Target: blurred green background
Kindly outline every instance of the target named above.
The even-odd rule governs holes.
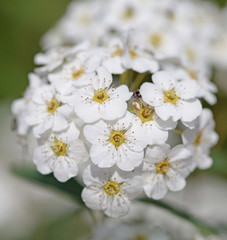
[[[0,71],[1,75],[0,96],[0,103],[5,101],[8,106],[13,99],[21,97],[28,83],[27,74],[33,70],[35,66],[33,62],[34,55],[41,50],[39,43],[41,37],[62,15],[65,11],[66,7],[70,0],[2,0],[0,3],[0,24],[1,28],[0,49]],[[226,109],[227,103],[227,96],[226,92],[222,91],[219,84],[218,103],[212,110],[213,110],[217,126],[216,129],[220,136],[219,144],[212,151],[212,155],[215,159],[213,167],[206,171],[212,174],[218,175],[227,179],[227,121],[227,113]],[[81,233],[85,230],[80,228],[75,220],[78,216],[71,215],[66,219],[57,220],[50,225],[38,227],[36,233],[34,233],[33,239],[74,239],[73,234],[75,228],[80,229]],[[216,0],[217,4],[222,7],[226,4],[227,0]],[[61,224],[61,231],[56,231]],[[64,237],[59,233],[64,231]]]

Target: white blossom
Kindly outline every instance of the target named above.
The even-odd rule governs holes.
[[[131,173],[126,174],[114,168],[105,169],[101,169],[93,165],[90,165],[84,170],[83,179],[86,186],[82,193],[82,198],[85,203],[89,208],[97,210],[103,210],[106,215],[112,217],[117,218],[123,216],[128,213],[131,204],[131,200],[136,197],[141,193],[142,189],[142,178],[139,176],[133,176],[129,174]]]
[[[194,168],[194,164],[192,160],[192,156],[190,151],[182,145],[178,145],[170,150],[170,145],[164,144],[162,145],[154,145],[147,148],[144,162],[143,169],[146,173],[144,183],[144,191],[148,197],[156,199],[160,199],[164,197],[169,189],[171,191],[180,191],[185,187],[186,183],[185,178]]]
[[[63,100],[61,95],[55,90],[53,86],[47,85],[43,85],[34,91],[31,103],[30,103],[27,115],[25,119],[28,125],[33,127],[33,132],[37,139],[41,135],[46,131],[53,128],[53,131],[60,131],[65,129],[69,126],[68,118],[73,111],[71,107],[67,104]]]
[[[153,83],[145,83],[141,86],[140,91],[144,101],[148,104],[154,107],[155,111],[160,118],[165,121],[171,118],[175,121],[180,119],[184,122],[189,122],[194,120],[200,115],[202,108],[200,101],[196,98],[198,89],[198,87],[195,81],[189,80],[183,80],[179,82],[170,74],[164,71],[159,71],[152,76]]]
[[[69,127],[65,130],[61,132],[56,133],[52,132],[48,135],[42,138],[37,148],[35,148],[33,156],[33,160],[37,167],[38,171],[44,174],[48,174],[53,172],[55,177],[61,182],[64,182],[71,178],[76,176],[78,172],[78,165],[84,162],[88,159],[88,155],[84,144],[82,140],[78,139],[79,135],[79,131],[72,122]]]
[[[127,105],[126,101],[129,100],[132,95],[129,91],[127,85],[122,85],[116,88],[111,86],[113,80],[111,75],[105,68],[101,67],[97,69],[97,75],[92,78],[90,83],[85,87],[80,89],[76,92],[72,101],[71,102],[74,106],[75,113],[85,122],[88,123],[94,122],[100,119],[109,120],[114,120],[121,117],[125,114],[127,109]]]
[[[205,169],[209,168],[212,164],[212,159],[209,155],[210,151],[210,148],[216,144],[218,140],[218,136],[216,132],[214,130],[215,125],[212,113],[209,109],[203,109],[202,112],[201,116],[196,120],[196,124],[194,129],[187,129],[183,132],[182,137],[183,143],[188,147],[186,148],[190,149],[193,154],[193,158],[196,163],[197,167],[201,169]]]
[[[102,168],[112,167],[116,164],[119,168],[125,171],[130,171],[141,164],[143,159],[144,153],[143,149],[146,145],[143,138],[142,133],[139,129],[134,128],[134,126],[132,122],[134,118],[134,115],[128,112],[125,117],[121,119],[115,124],[106,123],[102,120],[92,125],[86,125],[84,129],[84,134],[88,141],[92,144],[90,152],[91,161],[99,167]]]

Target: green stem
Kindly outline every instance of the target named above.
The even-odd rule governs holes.
[[[139,199],[139,201],[140,201],[147,204],[151,204],[168,211],[175,215],[184,219],[191,223],[202,230],[203,230],[206,232],[213,233],[211,234],[216,234],[220,231],[215,226],[211,226],[211,225],[195,217],[184,211],[180,209],[169,205],[170,204],[164,203],[164,202],[146,198]]]
[[[174,132],[179,133],[177,134],[182,134],[184,132],[181,130],[176,128],[175,130],[174,128]]]
[[[147,74],[146,72],[144,73],[139,73],[136,78],[135,80],[131,85],[130,90],[133,91],[134,91],[139,88]]]
[[[134,73],[133,70],[129,69],[126,71],[122,74],[121,73],[120,80],[120,85],[125,84],[129,86],[132,81],[133,81],[133,77]]]

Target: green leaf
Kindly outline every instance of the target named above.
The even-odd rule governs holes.
[[[12,171],[15,175],[23,178],[37,183],[41,183],[55,188],[69,194],[72,197],[76,200],[78,204],[84,205],[84,204],[81,198],[81,193],[83,189],[83,186],[75,179],[71,179],[64,183],[62,183],[55,179],[56,178],[52,175],[54,174],[45,175],[41,175],[41,174],[37,172],[37,170],[29,168],[23,168],[16,167],[12,168]]]
[[[163,209],[164,209],[181,218],[182,218],[191,223],[198,228],[206,233],[218,234],[219,230],[216,226],[213,226],[203,221],[188,213],[183,210],[172,206],[167,203],[164,203],[164,202],[146,198],[142,198],[138,200],[140,201],[147,204],[151,204]]]

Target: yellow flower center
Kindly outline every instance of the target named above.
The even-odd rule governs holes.
[[[151,34],[150,38],[150,42],[155,48],[159,48],[162,44],[162,38],[161,34],[157,33],[152,33],[154,34]]]
[[[87,25],[91,23],[92,22],[92,18],[89,14],[85,13],[84,14],[83,13],[79,19],[79,22],[82,24]]]
[[[74,70],[72,74],[72,78],[75,80],[82,76],[84,74],[84,70],[82,69],[77,69],[79,70]]]
[[[138,235],[133,239],[136,240],[147,240],[148,238],[144,235],[140,234]]]
[[[120,184],[117,183],[112,181],[107,181],[105,185],[104,184],[103,189],[107,195],[115,195],[119,193],[120,189]]]
[[[112,53],[112,57],[121,56],[122,56],[123,53],[123,49],[119,47],[117,47],[115,51]]]
[[[115,146],[120,146],[125,140],[124,132],[120,131],[113,131],[110,136],[109,139],[111,143]]]
[[[139,56],[135,50],[135,47],[134,49],[130,49],[129,51],[130,57],[134,59],[135,58],[139,57]]]
[[[196,55],[195,51],[191,48],[187,48],[185,52],[190,62],[193,62],[191,63],[195,62],[196,58]]]
[[[108,99],[108,95],[106,91],[107,90],[96,90],[93,97],[93,100],[99,103],[103,103],[104,102]]]
[[[194,71],[188,71],[188,74],[192,79],[197,80],[198,78],[197,77],[197,73]]]
[[[168,172],[170,167],[169,163],[166,158],[164,161],[157,163],[156,164],[156,172],[162,174],[164,174]]]
[[[52,114],[54,113],[61,104],[55,99],[53,98],[52,100],[46,103],[47,107],[47,111]]]
[[[135,13],[134,9],[132,7],[128,7],[123,14],[122,17],[124,20],[129,20],[134,17]]]
[[[142,122],[147,122],[152,120],[153,114],[153,109],[149,108],[142,108],[139,110],[139,114],[138,114]]]
[[[164,94],[164,98],[165,102],[171,103],[174,104],[177,102],[178,98],[178,97],[175,91],[173,90],[169,90],[171,91],[165,91]]]
[[[197,133],[196,138],[195,137],[193,144],[195,144],[193,145],[197,147],[198,146],[199,146],[202,140],[202,131],[201,131]]]
[[[56,141],[52,147],[54,152],[59,156],[63,156],[66,155],[67,145],[65,143],[58,141]]]

